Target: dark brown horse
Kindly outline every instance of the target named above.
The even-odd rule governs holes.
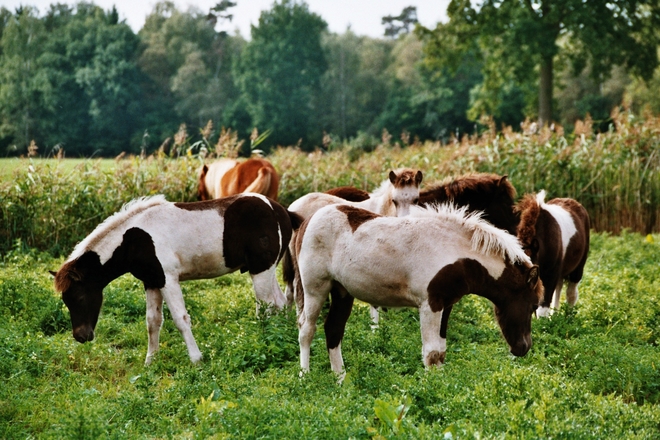
[[[537,311],[537,316],[548,316],[559,307],[563,282],[568,280],[566,297],[568,304],[575,305],[578,299],[578,283],[581,281],[589,250],[589,237],[590,221],[586,209],[574,199],[566,198],[555,198],[545,203],[545,190],[537,194],[527,194],[515,208],[520,215],[520,222],[518,228],[518,238],[533,262],[539,265],[541,280],[545,289],[544,299]]]

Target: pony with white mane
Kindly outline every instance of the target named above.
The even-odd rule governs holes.
[[[392,307],[414,307],[419,309],[422,340],[422,356],[425,367],[444,363],[447,342],[439,333],[443,309],[470,292],[482,296],[493,302],[498,323],[513,355],[524,356],[531,347],[531,318],[542,298],[543,291],[538,279],[538,269],[524,252],[516,237],[482,220],[479,213],[468,214],[465,208],[443,205],[427,209],[414,207],[407,218],[385,217],[346,204],[324,207],[303,224],[297,233],[294,244],[296,281],[295,288],[303,290],[303,295],[296,293],[299,309],[299,337],[302,371],[309,371],[310,347],[323,303],[332,293],[332,300],[324,327],[332,370],[341,376],[344,370],[341,342],[355,297],[375,306]]]
[[[187,203],[170,203],[161,195],[135,200],[107,219],[77,245],[55,276],[55,284],[70,312],[74,339],[82,343],[93,340],[103,298],[103,290],[111,281],[128,272],[143,282],[146,294],[146,318],[148,334],[148,349],[145,363],[149,364],[159,347],[159,334],[163,319],[163,301],[167,302],[173,321],[185,340],[191,362],[197,362],[203,358],[191,331],[191,320],[186,310],[179,281],[217,277],[238,270],[250,273],[257,299],[278,308],[282,308],[286,301],[276,279],[276,267],[288,246],[294,228],[298,227],[302,219],[266,197],[258,194],[242,194],[210,201]]]
[[[343,204],[367,210],[385,216],[403,216],[408,215],[410,208],[417,203],[419,196],[419,187],[423,178],[422,171],[408,168],[400,168],[389,172],[388,179],[384,180],[376,191],[368,195],[368,199],[357,202],[345,199],[343,195],[348,193],[354,195],[356,189],[348,187],[338,188],[336,193],[342,196],[317,192],[310,193],[294,201],[289,207],[289,211],[294,212],[306,219],[310,218],[313,214],[323,207],[336,204]],[[289,303],[293,303],[293,266],[290,259],[290,252],[283,258],[283,277],[286,284],[285,294]],[[371,315],[375,314],[377,322],[378,312],[374,309]]]

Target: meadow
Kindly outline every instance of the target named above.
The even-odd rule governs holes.
[[[255,301],[249,276],[240,274],[182,284],[195,336],[205,358],[199,366],[190,364],[182,338],[166,312],[159,351],[151,366],[143,366],[147,343],[144,294],[140,283],[128,274],[108,285],[94,342],[79,345],[72,337],[68,311],[53,288],[49,270],[56,270],[75,244],[130,198],[164,192],[169,200],[194,200],[195,172],[202,159],[194,153],[177,158],[157,156],[119,160],[49,161],[16,160],[0,161],[0,167],[13,168],[0,183],[0,253],[0,438],[555,438],[578,439],[607,438],[660,439],[660,239],[657,214],[660,197],[660,120],[621,116],[618,129],[598,136],[583,133],[490,131],[449,145],[413,143],[402,148],[383,140],[378,145],[354,143],[311,153],[281,147],[268,156],[282,174],[280,201],[286,205],[307,192],[348,184],[373,190],[391,167],[408,166],[422,168],[426,183],[469,171],[491,171],[508,175],[520,194],[546,188],[550,196],[574,196],[587,207],[592,218],[591,250],[576,308],[564,306],[549,319],[533,319],[533,347],[524,358],[512,358],[496,324],[489,301],[470,295],[455,306],[449,328],[446,364],[426,371],[422,365],[419,320],[416,310],[390,310],[382,314],[380,327],[372,331],[366,304],[355,306],[342,346],[348,376],[340,386],[331,373],[321,325],[312,345],[311,373],[300,377],[294,312],[289,310],[263,318],[255,315]]]

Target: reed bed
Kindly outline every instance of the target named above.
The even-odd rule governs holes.
[[[306,193],[349,184],[372,192],[385,179],[388,170],[406,166],[423,170],[425,185],[469,172],[491,172],[508,175],[520,195],[545,189],[548,197],[573,197],[588,209],[594,230],[618,233],[625,229],[645,233],[660,232],[660,118],[649,114],[637,116],[627,111],[612,113],[613,124],[607,133],[594,134],[589,120],[577,122],[574,133],[565,134],[559,126],[539,129],[532,123],[523,123],[519,132],[506,127],[498,131],[491,121],[484,121],[487,128],[482,133],[445,144],[437,142],[394,144],[388,136],[372,151],[364,151],[349,142],[328,151],[303,152],[294,147],[279,147],[267,157],[282,175],[279,200],[285,206]],[[67,253],[101,221],[133,198],[162,193],[171,201],[190,201],[195,199],[197,170],[204,159],[199,155],[189,154],[174,158],[164,156],[162,152],[146,158],[132,157],[117,160],[114,167],[101,166],[98,160],[86,161],[71,169],[58,160],[34,162],[24,159],[14,172],[11,181],[0,183],[0,252],[5,253],[12,248],[27,247],[48,251],[56,255]]]

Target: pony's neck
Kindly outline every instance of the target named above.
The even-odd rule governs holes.
[[[392,195],[393,187],[390,181],[386,179],[378,189],[371,194],[370,198],[365,201],[365,204],[370,211],[386,216],[396,216],[396,208],[394,205]]]

